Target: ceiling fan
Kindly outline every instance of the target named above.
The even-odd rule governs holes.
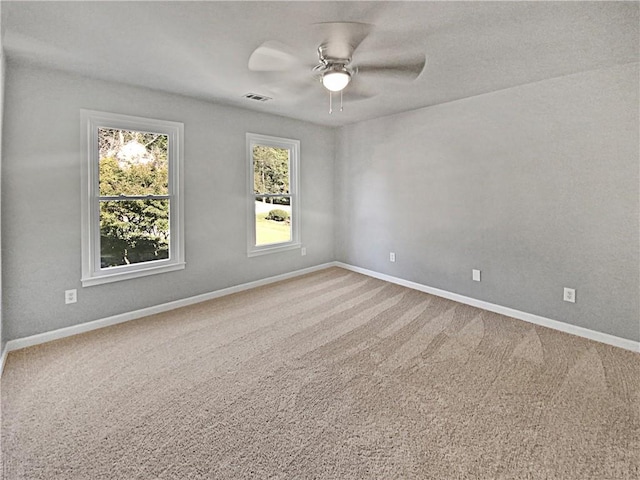
[[[249,59],[248,68],[253,71],[275,73],[285,92],[294,96],[297,92],[306,93],[310,86],[309,81],[320,82],[329,92],[329,113],[332,113],[332,93],[340,92],[340,110],[342,110],[342,96],[344,89],[353,100],[373,97],[371,85],[377,81],[391,80],[409,82],[415,80],[422,72],[427,62],[423,52],[408,60],[395,61],[361,62],[353,58],[356,50],[373,29],[371,24],[352,22],[330,22],[315,24],[322,34],[322,40],[317,48],[318,64],[310,65],[300,60],[298,53],[286,44],[276,41],[267,41],[254,50]]]

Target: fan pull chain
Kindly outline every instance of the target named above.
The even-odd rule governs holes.
[[[329,114],[332,114],[333,112],[332,95],[333,92],[329,90]],[[341,89],[340,94],[340,112],[343,112],[343,92]]]

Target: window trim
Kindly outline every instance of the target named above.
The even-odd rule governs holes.
[[[82,236],[82,271],[81,282],[83,287],[97,285],[177,270],[185,268],[184,241],[183,169],[184,129],[183,123],[81,109],[82,168],[81,183],[82,200],[81,204],[82,218],[81,224]],[[170,212],[169,219],[170,242],[169,247],[169,258],[103,269],[100,265],[99,187],[98,128],[110,128],[152,132],[168,135],[169,189]]]
[[[253,133],[246,133],[247,177],[247,255],[250,257],[296,249],[301,247],[300,234],[300,214],[299,175],[300,141],[298,140]],[[289,150],[289,194],[285,195],[291,197],[291,241],[257,246],[256,241],[255,208],[254,177],[253,148],[257,145],[286,149]]]

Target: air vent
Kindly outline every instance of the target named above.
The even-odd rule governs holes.
[[[264,102],[271,100],[272,100],[272,98],[254,93],[248,93],[243,96],[243,97],[248,99],[257,101]]]

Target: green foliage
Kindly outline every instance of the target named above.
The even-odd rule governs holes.
[[[289,220],[290,216],[288,212],[284,210],[278,209],[274,209],[270,211],[266,217],[267,220],[272,220],[276,221],[281,222],[288,220]]]
[[[291,197],[283,196],[285,197],[266,197],[256,196],[254,200],[259,201],[266,203],[281,205],[285,205],[287,206],[291,205]]]
[[[168,195],[168,165],[159,165],[152,162],[127,165],[112,157],[101,158],[99,171],[100,179],[100,196],[137,195]]]
[[[271,197],[272,202],[270,203],[281,205],[287,205],[287,206],[291,204],[291,198],[289,197]]]
[[[262,146],[255,146],[253,149],[254,173],[254,194],[289,194],[289,151],[286,149]]]
[[[101,264],[102,268],[169,258],[169,199],[130,200],[125,198],[121,199],[104,200],[100,202],[100,212]],[[100,150],[99,181],[100,195],[112,197],[125,196],[168,195],[167,136],[163,135],[118,130],[100,129],[99,142]]]
[[[169,207],[168,200],[117,200],[115,201],[100,201],[101,267],[115,266],[168,258],[169,252]]]
[[[99,154],[100,158],[115,157],[119,154],[123,154],[123,148],[132,142],[141,144],[151,157],[159,163],[167,164],[168,140],[168,136],[164,134],[150,133],[117,129],[101,128],[98,130]]]

